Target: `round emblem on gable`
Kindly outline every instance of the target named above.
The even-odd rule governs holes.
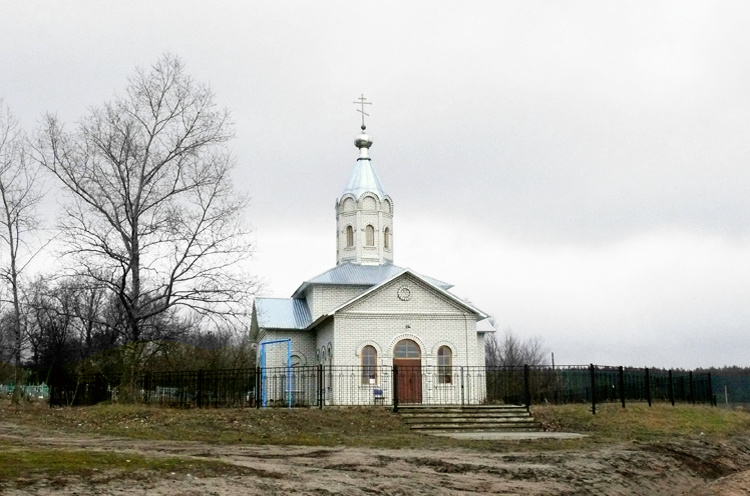
[[[409,288],[407,286],[403,286],[398,290],[397,294],[398,298],[402,301],[406,301],[410,300],[411,296],[411,292]]]

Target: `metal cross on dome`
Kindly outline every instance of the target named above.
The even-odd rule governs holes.
[[[362,114],[362,122],[361,129],[364,131],[366,128],[364,118],[369,115],[364,111],[365,105],[372,105],[372,103],[367,101],[363,94],[361,94],[357,101],[353,102],[356,105],[360,105],[362,109],[354,109]]]

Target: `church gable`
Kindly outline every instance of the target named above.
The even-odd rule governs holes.
[[[337,309],[336,314],[407,314],[416,315],[421,314],[435,316],[454,316],[470,314],[477,316],[478,312],[454,296],[433,286],[407,271],[371,290],[353,301]]]

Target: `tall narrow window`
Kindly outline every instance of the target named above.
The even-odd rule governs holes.
[[[367,225],[366,228],[366,246],[374,246],[374,227],[371,225]]]
[[[391,232],[390,234],[390,230],[387,226],[384,230],[383,236],[384,240],[384,248],[386,249],[390,249],[391,242],[390,240]]]
[[[452,350],[447,346],[441,346],[438,350],[438,382],[442,384],[450,384],[452,381]]]
[[[346,227],[346,247],[350,247],[354,246],[354,235],[352,225],[351,227],[350,225]]]
[[[361,383],[365,385],[368,384],[377,384],[377,351],[373,346],[367,345],[362,349],[361,356],[362,370]]]

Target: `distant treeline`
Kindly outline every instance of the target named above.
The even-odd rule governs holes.
[[[717,401],[720,405],[726,402],[733,403],[750,403],[750,367],[728,366],[718,368],[716,367],[697,369],[696,372],[703,372],[711,374],[713,392],[717,397]]]
[[[26,375],[25,379],[15,376],[14,337],[14,307],[0,307],[0,384],[15,382],[48,382],[50,371],[65,369],[78,374],[95,373],[118,375],[128,372],[132,374],[168,370],[187,370],[241,368],[254,366],[255,354],[245,321],[238,319],[212,320],[208,318],[189,317],[175,310],[162,312],[139,322],[139,339],[133,340],[125,318],[126,309],[100,285],[93,285],[84,277],[40,277],[29,285],[20,297],[22,324],[21,329],[22,347],[20,364]]]

